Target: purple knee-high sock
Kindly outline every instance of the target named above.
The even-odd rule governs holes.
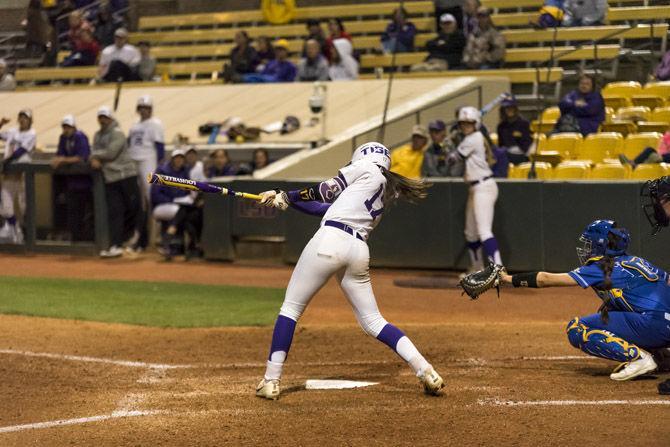
[[[477,270],[481,270],[483,267],[483,261],[481,257],[481,250],[482,244],[478,239],[477,241],[471,241],[467,242],[467,245],[470,257],[471,269]]]
[[[414,345],[404,333],[392,324],[387,323],[382,329],[376,338],[391,348],[402,358],[407,362],[417,375],[421,375],[431,366],[419,352]]]
[[[495,237],[491,237],[483,242],[483,248],[487,258],[489,262],[500,265],[502,265],[502,262],[499,250],[497,241]]]
[[[7,218],[7,222],[12,226],[16,226],[16,217],[14,216],[12,216]]]
[[[281,376],[283,365],[286,360],[291,344],[296,325],[295,321],[283,315],[279,315],[275,323],[270,351],[267,363],[265,377],[266,380],[278,380]]]

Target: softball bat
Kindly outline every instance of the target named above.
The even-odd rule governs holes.
[[[254,200],[259,201],[261,200],[261,195],[235,191],[214,185],[209,183],[163,175],[161,174],[152,173],[147,176],[148,183],[153,184],[159,184],[165,186],[186,190],[225,195]]]

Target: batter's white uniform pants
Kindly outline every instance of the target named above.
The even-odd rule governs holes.
[[[494,215],[495,205],[498,195],[498,188],[496,182],[491,178],[470,187],[466,208],[465,223],[465,237],[468,242],[484,241],[493,237],[492,227]]]
[[[3,177],[1,188],[1,202],[0,213],[2,217],[7,218],[15,216],[19,218],[22,218],[25,208],[25,204],[26,200],[25,195],[25,189],[24,176],[21,174],[8,174]],[[16,212],[14,204],[15,199],[18,205],[18,213]]]
[[[148,183],[147,178],[149,174],[155,172],[157,167],[157,161],[155,156],[148,159],[136,160],[135,161],[138,171],[138,177],[140,185],[140,189],[142,196],[144,199],[144,204],[150,204],[150,187],[152,185]]]
[[[372,289],[369,273],[369,248],[365,242],[339,229],[331,227],[321,227],[316,233],[304,249],[294,270],[288,286],[280,314],[293,320],[298,320],[313,297],[323,286],[333,274],[336,274],[341,287],[354,312],[359,323],[365,332],[376,338],[387,322],[380,313]]]

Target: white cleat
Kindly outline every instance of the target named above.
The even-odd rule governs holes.
[[[431,367],[425,371],[423,375],[419,377],[420,380],[424,388],[424,392],[427,394],[436,396],[440,394],[440,390],[444,387],[444,382],[440,375]]]
[[[7,222],[5,222],[3,226],[0,229],[0,239],[6,239],[13,240],[14,236],[13,226],[11,225]]]
[[[99,255],[100,257],[105,258],[114,258],[119,257],[123,255],[123,249],[117,246],[113,246],[106,250],[102,250]]]
[[[24,242],[24,236],[20,226],[17,225],[14,230],[13,239],[13,243],[16,244],[23,244]]]
[[[611,379],[617,381],[626,381],[653,371],[657,368],[657,365],[652,356],[652,355],[640,349],[640,354],[639,358],[633,361],[621,364],[614,370],[610,376]]]
[[[270,380],[262,379],[256,388],[256,396],[259,397],[271,400],[278,400],[280,393],[280,380]]]

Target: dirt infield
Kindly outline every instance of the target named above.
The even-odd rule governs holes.
[[[409,370],[388,348],[364,335],[333,281],[316,297],[299,326],[282,383],[285,392],[277,403],[254,398],[252,389],[261,376],[272,328],[165,329],[16,316],[0,316],[0,396],[0,446],[34,446],[94,445],[98,446],[345,445],[494,445],[563,446],[567,443],[637,446],[670,446],[670,399],[656,395],[656,379],[616,383],[607,378],[613,363],[587,357],[570,347],[563,332],[566,322],[573,316],[592,312],[597,306],[596,298],[586,291],[556,292],[505,289],[499,301],[493,293],[471,303],[454,290],[420,290],[396,288],[392,280],[418,272],[374,271],[372,280],[384,317],[402,327],[448,382],[445,395],[437,398],[422,395],[418,383]],[[290,268],[263,268],[216,264],[158,263],[154,258],[105,262],[84,258],[40,256],[0,258],[0,271],[15,276],[127,279],[285,287],[290,275]],[[368,388],[334,391],[304,390],[305,379],[339,378],[379,382]]]

